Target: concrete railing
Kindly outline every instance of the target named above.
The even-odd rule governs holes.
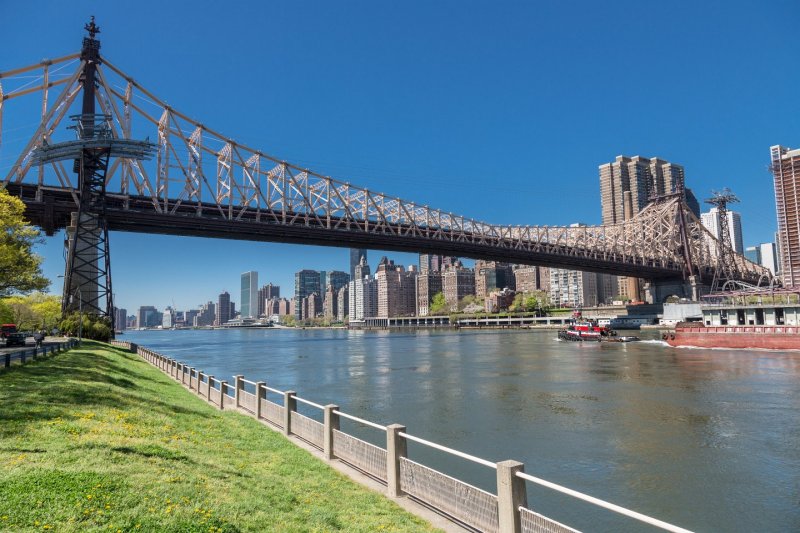
[[[22,364],[26,364],[29,360],[34,360],[38,357],[45,356],[48,354],[55,354],[71,348],[79,344],[76,339],[70,339],[62,343],[45,345],[38,347],[27,348],[17,351],[0,354],[0,358],[2,358],[4,368],[9,368],[13,362],[18,361]]]
[[[524,464],[513,460],[494,462],[470,455],[412,435],[400,424],[382,425],[342,412],[336,404],[323,405],[300,397],[292,390],[284,391],[269,387],[263,381],[253,382],[240,375],[234,376],[231,384],[181,362],[135,344],[115,341],[114,346],[127,348],[158,368],[219,409],[231,409],[246,413],[289,436],[295,437],[321,452],[326,461],[339,461],[386,486],[387,495],[393,498],[404,496],[414,499],[468,529],[479,531],[507,533],[532,533],[539,532],[564,533],[577,531],[531,510],[527,501],[527,483],[533,483],[664,530],[679,533],[689,533],[687,530],[524,473]],[[496,493],[490,493],[411,459],[408,453],[409,441],[496,471]],[[385,437],[372,440],[386,442],[383,447],[359,438],[341,429],[341,420],[354,422],[363,428],[381,432]],[[300,404],[308,414],[303,414],[297,409]]]

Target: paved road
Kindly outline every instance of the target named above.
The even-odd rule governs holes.
[[[26,346],[16,346],[6,347],[4,343],[0,342],[0,354],[33,348],[36,345],[32,336],[26,338]],[[45,337],[44,344],[46,346],[58,344],[66,341],[68,339],[61,337]]]

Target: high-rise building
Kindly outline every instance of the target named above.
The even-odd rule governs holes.
[[[553,303],[562,307],[573,307],[596,306],[598,302],[597,274],[592,272],[550,268],[550,298]]]
[[[478,298],[485,298],[493,291],[508,288],[514,291],[516,286],[511,265],[492,261],[477,260],[474,267],[475,277],[475,293]]]
[[[216,307],[214,303],[209,300],[207,303],[201,306],[198,313],[193,317],[193,326],[197,327],[204,326],[210,326],[214,325],[216,317]]]
[[[201,312],[197,309],[192,309],[184,312],[184,324],[189,327],[193,327],[195,323],[194,320],[197,315]]]
[[[800,287],[800,149],[791,149],[777,145],[771,147],[771,168],[774,180],[778,229],[777,249],[779,257],[780,270],[784,286],[791,287]]]
[[[354,276],[352,280],[358,279],[362,279],[369,276],[371,272],[365,255],[360,260],[359,264],[355,266],[354,271]]]
[[[335,320],[338,315],[338,295],[331,284],[329,283],[327,287],[323,302],[324,315],[327,320]]]
[[[427,273],[421,272],[416,279],[416,291],[417,307],[416,314],[419,316],[428,316],[431,303],[435,295],[442,292],[442,277],[441,273],[433,271],[428,271]]]
[[[377,282],[371,278],[366,276],[350,282],[349,287],[349,320],[353,322],[377,316]]]
[[[139,306],[137,313],[137,327],[141,328],[148,327],[154,327],[161,325],[162,319],[161,313],[153,306]]]
[[[357,279],[355,268],[362,263],[362,260],[366,265],[367,257],[367,249],[360,249],[350,248],[350,260],[349,264],[350,268],[350,279]]]
[[[219,326],[223,325],[234,317],[230,315],[231,309],[230,295],[227,291],[223,291],[218,297],[216,318],[215,319],[215,325]]]
[[[348,273],[340,271],[329,271],[327,275],[326,291],[329,286],[333,287],[334,294],[338,294],[339,289],[345,286],[347,286],[350,280],[350,276]]]
[[[442,255],[430,254],[419,254],[419,264],[420,274],[425,274],[429,272],[441,272],[443,269],[444,258]]]
[[[449,309],[453,310],[457,309],[460,301],[467,295],[475,295],[475,278],[473,269],[464,268],[457,260],[452,266],[448,267],[442,275],[442,284],[444,296]]]
[[[339,289],[337,297],[338,300],[337,305],[337,318],[339,322],[344,322],[347,317],[349,309],[349,286],[344,286]]]
[[[276,299],[280,297],[280,287],[270,283],[261,287],[258,292],[258,316],[269,315],[266,311],[266,302],[271,299],[275,298]]]
[[[685,187],[684,167],[661,159],[638,156],[629,157],[620,155],[614,161],[599,166],[602,220],[604,225],[621,223],[632,218],[647,205],[652,197],[683,191],[685,201],[695,215],[700,216],[699,203],[690,189]],[[621,296],[636,300],[641,299],[641,281],[635,278],[619,276],[613,292],[618,292]]]
[[[734,251],[740,254],[744,252],[741,222],[741,216],[738,212],[732,211],[727,212],[728,229],[732,246]],[[701,221],[704,227],[708,229],[717,240],[721,242],[721,222],[718,207],[712,207],[709,212],[701,214]]]
[[[321,291],[320,272],[313,270],[303,270],[295,273],[295,293],[294,297],[295,307],[294,315],[297,320],[303,319],[302,308],[302,300],[313,293],[319,295]]]
[[[121,308],[115,308],[115,328],[121,331],[126,329],[127,325],[127,309]]]
[[[240,314],[243,319],[248,317],[258,318],[258,273],[255,271],[250,271],[241,274],[241,291]]]
[[[175,325],[176,319],[176,314],[175,310],[171,307],[167,306],[165,310],[162,314],[162,328],[167,329],[171,328]]]
[[[538,291],[545,291],[549,290],[549,272],[547,267],[520,265],[513,272],[515,283],[516,291],[523,293],[532,293]]]

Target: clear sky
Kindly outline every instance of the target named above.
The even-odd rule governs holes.
[[[97,16],[104,55],[175,108],[234,139],[301,166],[378,191],[494,223],[559,225],[600,222],[598,166],[621,154],[655,156],[686,166],[686,184],[702,199],[726,185],[739,195],[745,246],[772,240],[776,227],[773,182],[767,168],[771,144],[800,147],[799,54],[800,3],[795,0],[753,1],[476,2],[470,1],[156,2],[34,1],[2,3],[0,72],[79,50],[89,14]],[[291,297],[294,272],[301,269],[348,270],[347,249],[111,233],[112,267],[116,304],[133,312],[139,305],[194,307],[227,289],[239,306],[239,273],[256,269],[261,284],[272,281]],[[63,234],[39,247],[55,292],[60,289],[56,276],[63,273]],[[0,146],[0,172],[5,176],[16,154]],[[415,255],[389,253],[400,264],[416,263]],[[373,269],[382,252],[370,251]]]

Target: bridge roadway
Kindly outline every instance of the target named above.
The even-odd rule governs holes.
[[[425,252],[478,259],[633,276],[653,280],[682,280],[682,265],[670,263],[666,266],[657,265],[606,259],[597,255],[588,258],[563,245],[550,244],[544,252],[463,241],[463,235],[445,231],[439,239],[420,235],[397,235],[381,227],[365,229],[363,221],[358,222],[348,221],[349,229],[332,229],[336,218],[322,218],[325,224],[307,213],[299,213],[295,219],[292,213],[247,210],[232,221],[215,203],[183,204],[172,214],[155,212],[152,198],[140,196],[124,196],[108,193],[106,205],[106,213],[109,230],[184,236],[289,243],[337,247],[362,248],[417,253]],[[10,193],[21,198],[26,204],[26,215],[32,224],[39,226],[49,235],[68,226],[71,213],[77,211],[76,203],[69,189],[14,183],[9,183],[7,188]],[[442,231],[431,228],[429,233]],[[275,221],[276,215],[282,221]]]

